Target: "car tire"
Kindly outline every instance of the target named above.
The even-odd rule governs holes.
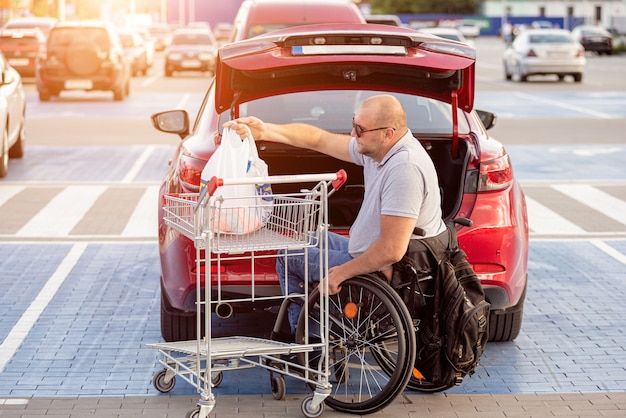
[[[579,83],[582,82],[583,74],[581,73],[575,73],[577,74],[573,74],[574,83],[575,82]]]
[[[163,339],[167,342],[192,340],[196,339],[196,311],[189,312],[181,311],[172,307],[168,300],[163,290],[163,286],[161,284],[161,334]]]
[[[114,100],[117,101],[121,101],[124,99],[125,95],[125,85],[120,85],[122,86],[115,87],[113,90]]]
[[[95,73],[100,67],[101,63],[99,49],[97,44],[93,42],[80,41],[71,45],[66,56],[66,63],[67,67],[72,74],[79,76],[87,76]]]
[[[5,128],[2,138],[2,142],[0,145],[0,178],[6,177],[8,173],[8,163],[9,157],[8,146],[9,148],[8,141],[8,133]]]
[[[9,158],[22,158],[24,154],[24,144],[25,132],[24,121],[20,128],[17,140],[10,148],[8,152]]]
[[[516,305],[500,311],[491,311],[489,317],[489,341],[498,342],[513,341],[520,334],[522,322],[527,283],[526,284],[524,290],[517,304]]]
[[[50,101],[51,95],[48,91],[44,90],[40,90],[38,91],[39,99],[40,101],[45,102]]]

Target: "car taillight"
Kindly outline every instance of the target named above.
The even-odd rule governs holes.
[[[184,155],[180,157],[179,168],[180,182],[187,192],[199,192],[200,181],[202,172],[206,163],[206,161]]]
[[[533,51],[532,49],[528,51],[527,56],[528,57],[537,57],[537,55],[534,51],[534,49]]]
[[[504,272],[505,270],[504,266],[499,264],[485,263],[472,263],[472,269],[478,274],[490,274]]]
[[[576,55],[577,58],[584,57],[585,55],[584,48],[579,48]]]
[[[502,190],[508,187],[512,183],[513,177],[513,172],[509,156],[506,154],[503,156],[492,160],[481,162],[480,166],[478,188],[478,192],[486,192]]]

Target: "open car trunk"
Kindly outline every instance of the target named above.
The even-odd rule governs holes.
[[[347,173],[347,181],[345,185],[329,197],[329,218],[331,229],[335,230],[348,229],[355,220],[363,199],[364,188],[363,173],[362,167],[332,158],[320,153],[273,143],[259,143],[259,155],[269,166],[270,175],[335,172],[343,168]],[[463,140],[459,141],[459,147],[458,158],[452,158],[452,138],[446,138],[419,139],[431,157],[438,172],[440,185],[442,193],[442,207],[444,219],[448,219],[454,217],[458,211],[462,199],[466,167],[468,163],[467,143]],[[273,188],[273,193],[292,192],[297,188],[292,184],[286,185],[275,184]],[[305,188],[312,186],[308,184],[298,185]]]

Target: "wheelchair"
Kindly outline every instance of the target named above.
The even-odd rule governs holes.
[[[398,294],[388,283],[384,276],[376,273],[353,277],[343,282],[340,293],[330,296],[328,309],[329,323],[328,352],[331,392],[324,400],[325,404],[339,412],[362,415],[374,413],[388,406],[406,387],[413,375],[416,349],[416,326],[406,306]],[[308,309],[302,309],[296,326],[295,343],[303,344],[308,335],[309,341],[323,339],[319,334],[320,314],[320,292],[316,289],[311,292],[307,301],[300,300],[301,304],[308,303]],[[318,369],[320,360],[325,358],[318,350],[311,353],[299,353],[298,363]],[[284,394],[284,384],[281,377],[272,375],[272,390],[275,398],[280,399]],[[286,303],[297,303],[292,299],[286,299],[281,307],[275,327],[275,335],[286,320]]]

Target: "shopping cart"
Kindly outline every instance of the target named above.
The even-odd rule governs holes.
[[[319,246],[321,258],[327,251],[328,215],[328,197],[346,181],[345,172],[223,180],[214,178],[200,194],[164,195],[164,221],[173,229],[194,241],[196,250],[197,340],[149,344],[159,350],[162,369],[155,374],[153,382],[156,389],[165,393],[173,389],[177,375],[197,388],[200,397],[197,408],[189,412],[188,417],[206,418],[216,404],[212,389],[220,384],[226,371],[257,367],[269,370],[272,393],[277,400],[285,397],[285,375],[305,381],[313,392],[302,401],[301,410],[306,417],[319,417],[325,404],[339,411],[356,414],[369,414],[384,408],[405,388],[411,376],[415,355],[415,324],[398,294],[383,278],[374,274],[355,277],[342,283],[342,290],[336,295],[328,296],[327,287],[321,292],[305,280],[304,289],[278,296],[255,294],[254,260],[263,257],[307,256],[309,247]],[[281,305],[270,339],[245,336],[211,337],[212,313],[229,304],[264,301],[272,300]],[[315,184],[308,189],[295,192],[264,195],[266,201],[250,205],[251,200],[220,197],[220,186],[251,184]],[[234,254],[242,262],[249,262],[251,274],[250,297],[233,297],[223,290],[220,263]],[[294,340],[287,342],[275,338],[285,326],[287,308],[293,302],[302,306]],[[321,267],[319,271],[304,272],[317,281],[327,276],[327,268]],[[260,218],[263,226],[248,233],[225,233],[222,229],[252,230]],[[214,272],[204,285],[200,272]],[[267,199],[271,200],[271,209],[268,213]]]
[[[302,413],[309,418],[319,416],[323,410],[324,400],[332,390],[329,380],[327,297],[318,298],[317,308],[321,314],[314,340],[305,335],[297,344],[248,336],[212,337],[212,313],[218,306],[228,303],[258,301],[252,289],[250,298],[231,298],[223,292],[220,268],[212,269],[211,265],[219,265],[224,255],[239,254],[240,261],[248,261],[253,273],[255,257],[277,257],[276,253],[268,254],[271,250],[285,250],[284,257],[306,254],[309,248],[318,246],[322,252],[326,251],[328,227],[327,203],[329,192],[339,188],[345,180],[345,171],[336,173],[237,179],[213,179],[200,194],[164,195],[164,221],[174,229],[194,241],[196,249],[197,269],[197,340],[149,344],[160,351],[160,363],[165,367],[155,375],[153,381],[156,388],[165,393],[174,386],[174,377],[178,376],[197,388],[200,395],[198,407],[187,416],[206,418],[216,404],[212,389],[220,383],[224,371],[255,367],[262,367],[281,375],[288,375],[305,381],[316,390],[302,402]],[[296,192],[227,198],[220,195],[220,187],[254,184],[304,183],[317,182],[313,188]],[[284,296],[264,296],[263,299],[272,299],[299,298],[308,299],[313,287],[307,283],[302,291]],[[217,271],[202,288],[200,271]],[[310,352],[323,359],[313,367],[308,360]],[[319,276],[318,280],[326,276],[327,270],[320,267],[320,271],[311,273]],[[252,232],[233,233],[234,229]],[[261,228],[253,226],[260,222]],[[306,305],[303,310],[308,313]]]

